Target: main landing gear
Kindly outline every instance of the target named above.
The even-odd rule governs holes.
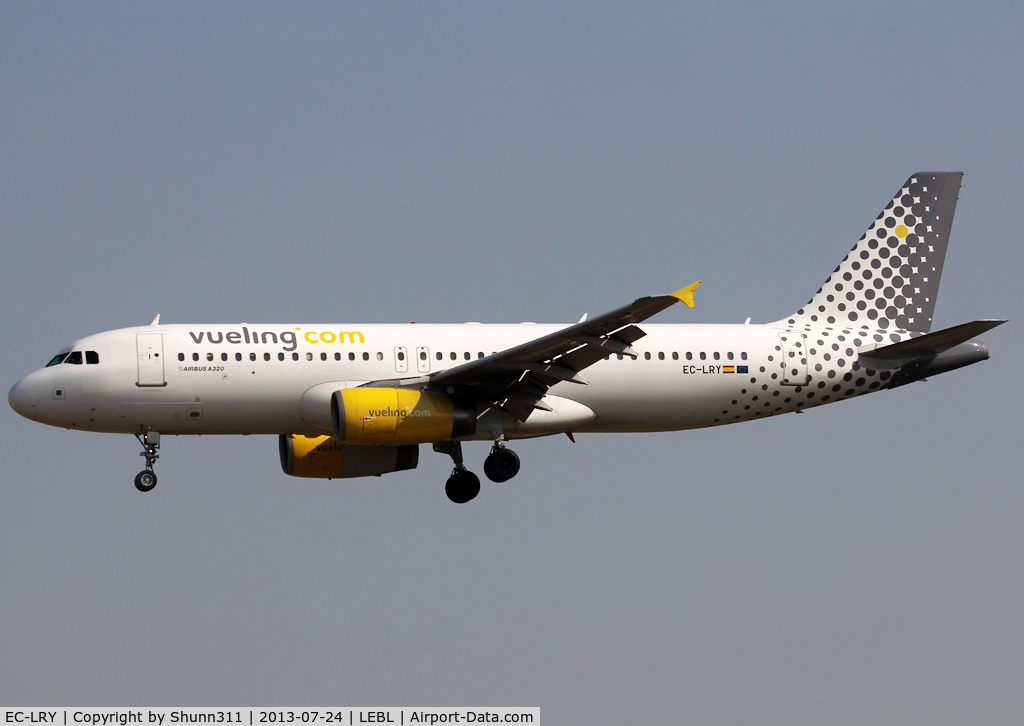
[[[134,481],[136,488],[141,492],[149,492],[157,485],[157,477],[153,469],[155,463],[159,456],[156,452],[160,446],[160,433],[152,431],[144,433],[136,433],[135,436],[144,449],[139,455],[145,457],[145,469],[137,474]]]
[[[469,502],[479,494],[481,486],[478,476],[466,468],[463,461],[461,441],[443,441],[433,445],[434,451],[447,454],[452,457],[454,468],[445,485],[445,493],[452,502],[462,504]],[[491,452],[485,460],[484,471],[487,477],[494,482],[505,482],[515,476],[520,468],[519,458],[513,451],[506,449],[501,442],[495,442]]]
[[[484,464],[484,474],[492,481],[499,483],[507,481],[516,476],[520,468],[520,461],[517,454],[504,446],[501,442],[496,441],[490,453],[486,458]]]

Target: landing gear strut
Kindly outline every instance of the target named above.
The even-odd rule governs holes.
[[[520,461],[518,455],[511,450],[506,448],[502,442],[496,440],[490,453],[486,458],[484,464],[484,473],[490,480],[498,483],[507,481],[516,476],[520,468]]]
[[[451,501],[458,504],[463,504],[469,502],[479,494],[480,488],[479,478],[472,472],[464,467],[461,442],[455,441],[443,441],[433,445],[434,451],[447,454],[452,457],[454,468],[446,483],[445,490],[446,494]]]
[[[134,481],[136,487],[141,493],[150,491],[157,485],[157,477],[153,469],[155,463],[159,456],[156,452],[160,446],[160,433],[152,431],[144,433],[136,433],[135,436],[144,449],[139,455],[145,457],[145,469],[137,474]]]

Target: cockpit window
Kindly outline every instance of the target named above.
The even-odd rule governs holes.
[[[66,364],[82,365],[83,360],[81,351],[72,351],[63,362]]]
[[[99,357],[97,351],[86,351],[85,355],[87,364],[99,364]]]
[[[63,362],[64,359],[68,356],[68,352],[62,352],[53,357],[50,361],[45,367],[49,367],[57,365]]]

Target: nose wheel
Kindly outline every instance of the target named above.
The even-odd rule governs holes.
[[[154,471],[146,469],[140,472],[136,475],[134,483],[136,488],[141,492],[147,492],[153,489],[157,482],[157,477]]]
[[[134,481],[135,487],[141,492],[149,492],[157,485],[157,477],[154,470],[154,465],[159,456],[156,452],[160,447],[160,433],[151,431],[144,433],[136,433],[135,436],[144,449],[139,455],[145,458],[145,469],[137,474]]]

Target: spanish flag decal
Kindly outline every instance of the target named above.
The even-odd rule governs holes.
[[[735,367],[733,366],[723,366],[722,372],[725,373],[732,374],[730,373],[735,373]]]

